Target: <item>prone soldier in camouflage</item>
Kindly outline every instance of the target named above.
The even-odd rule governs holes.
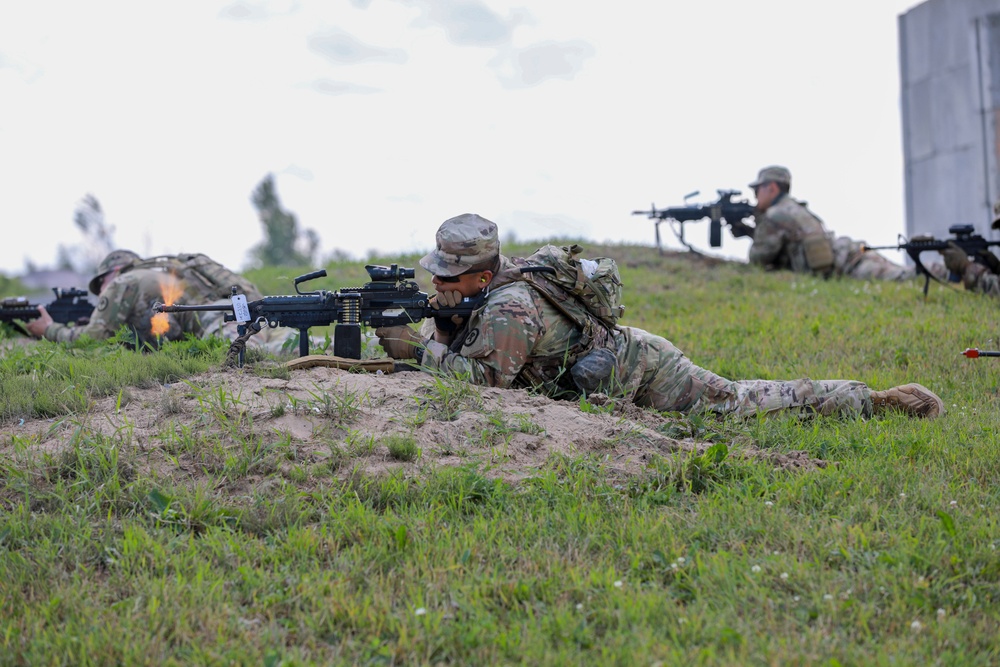
[[[587,367],[596,354],[611,358],[614,392],[641,406],[670,411],[749,415],[779,411],[869,416],[894,407],[909,415],[932,418],[944,413],[943,402],[921,385],[911,384],[875,392],[861,382],[845,380],[731,381],[693,364],[668,340],[637,328],[594,323],[604,331],[581,350],[581,330],[524,279],[512,261],[501,254],[496,224],[475,214],[464,214],[445,221],[438,230],[436,249],[419,261],[433,275],[434,303],[453,304],[486,290],[486,303],[465,322],[451,317],[426,319],[420,333],[406,326],[381,328],[375,331],[388,355],[396,359],[417,359],[422,370],[469,378],[475,384],[499,387],[532,388],[553,396],[565,396],[568,377],[576,377],[573,366],[558,361],[577,357],[576,365]],[[587,393],[578,382],[576,395]]]
[[[39,308],[41,315],[25,326],[34,337],[66,342],[85,336],[98,340],[114,337],[123,325],[132,330],[137,344],[156,346],[162,340],[179,340],[187,334],[203,337],[212,334],[223,334],[221,312],[158,314],[158,324],[162,331],[154,331],[152,305],[169,299],[180,303],[205,304],[228,299],[234,285],[251,300],[261,298],[261,294],[253,284],[203,254],[188,254],[144,259],[132,251],[119,249],[111,252],[101,263],[89,285],[90,291],[99,296],[99,301],[86,326],[70,326],[53,322],[43,306]]]
[[[761,169],[756,180],[748,186],[754,190],[757,201],[753,242],[749,252],[749,262],[771,269],[784,269],[826,277],[834,275],[865,279],[901,281],[915,277],[915,268],[897,265],[875,252],[865,250],[865,244],[843,236],[834,238],[818,217],[790,196],[791,176],[787,168],[780,166],[770,166]]]
[[[1000,299],[1000,259],[988,249],[983,250],[982,258],[986,263],[972,261],[966,253],[956,244],[950,243],[949,248],[941,252],[944,259],[946,267],[953,273],[961,277],[965,288],[970,291],[979,292]],[[992,229],[1000,229],[1000,201],[994,205],[994,220],[992,224]]]

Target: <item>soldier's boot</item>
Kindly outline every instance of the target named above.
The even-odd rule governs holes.
[[[913,417],[934,418],[945,414],[944,403],[938,396],[922,385],[911,383],[891,388],[883,391],[872,391],[871,396],[873,404],[873,414],[883,413],[890,410],[896,410]]]

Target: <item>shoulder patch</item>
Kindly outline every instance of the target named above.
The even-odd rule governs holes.
[[[97,310],[102,311],[106,310],[109,304],[109,302],[106,296],[101,296],[98,303]]]
[[[480,332],[478,327],[472,329],[466,336],[463,342],[463,346],[468,347],[473,345],[479,337]]]

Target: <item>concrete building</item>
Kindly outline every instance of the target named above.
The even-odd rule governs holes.
[[[1000,16],[1000,0],[928,0],[899,16],[902,130],[905,167],[906,234],[932,233],[939,238],[946,237],[952,224],[973,224],[977,232],[989,239],[1000,238],[1000,233],[989,228],[993,220],[993,203],[1000,200]]]

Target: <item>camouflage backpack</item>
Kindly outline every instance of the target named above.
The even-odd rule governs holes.
[[[610,393],[619,371],[615,351],[614,329],[625,308],[621,303],[622,283],[616,262],[612,258],[583,259],[578,257],[584,250],[578,245],[560,247],[547,244],[526,258],[511,258],[511,262],[522,270],[518,279],[529,284],[555,308],[576,325],[581,334],[579,340],[563,354],[547,359],[537,359],[520,371],[519,380],[524,386],[543,387],[549,396],[574,395],[576,391],[588,395],[598,391]]]
[[[547,244],[526,258],[511,258],[512,262],[522,270],[522,280],[531,284],[555,307],[567,317],[583,328],[587,320],[592,316],[609,328],[613,328],[625,310],[622,304],[622,283],[615,259],[603,257],[592,260],[577,258],[583,251],[582,246],[575,245],[559,247]]]
[[[194,284],[195,289],[211,299],[224,299],[230,297],[233,285],[251,301],[262,298],[262,294],[251,282],[203,254],[191,254],[167,255],[149,258],[133,264],[129,269],[142,268],[162,268]]]

